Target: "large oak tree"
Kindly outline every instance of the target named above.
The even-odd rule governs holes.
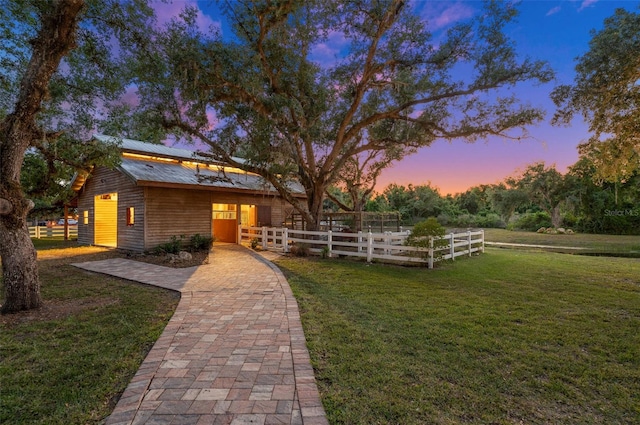
[[[0,124],[0,255],[2,257],[4,296],[3,312],[10,312],[40,307],[41,301],[35,249],[30,239],[26,221],[27,214],[34,205],[32,201],[24,197],[20,183],[20,172],[25,151],[37,140],[44,140],[47,136],[45,132],[37,123],[37,116],[47,95],[49,83],[61,60],[75,44],[78,19],[83,6],[83,0],[52,3],[50,9],[43,13],[41,27],[36,37],[32,42],[33,53],[21,82],[19,91],[13,111],[3,118]]]
[[[542,119],[544,112],[518,99],[513,90],[521,82],[547,83],[554,75],[546,63],[518,56],[513,42],[505,34],[505,27],[517,16],[514,7],[507,2],[489,2],[475,18],[455,24],[442,34],[432,29],[429,22],[419,16],[411,3],[401,0],[359,0],[346,2],[311,0],[307,1],[236,1],[224,3],[224,15],[234,32],[223,36],[216,30],[204,33],[196,27],[195,11],[188,9],[161,32],[149,35],[148,41],[136,49],[139,67],[134,73],[142,76],[138,82],[142,123],[156,122],[179,137],[193,138],[210,146],[212,154],[226,162],[263,176],[304,216],[310,228],[319,225],[323,198],[328,187],[337,180],[344,166],[355,157],[366,158],[369,152],[426,147],[436,140],[460,138],[471,142],[486,136],[520,137],[527,134],[525,127]],[[319,60],[318,52],[331,40],[341,39],[341,49],[332,60]],[[291,181],[301,182],[308,198],[304,203],[292,195]]]
[[[520,176],[508,178],[505,181],[509,186],[526,194],[531,203],[537,206],[549,215],[553,227],[557,228],[562,225],[562,218],[561,209],[568,201],[571,191],[570,184],[572,183],[556,170],[555,165],[547,167],[544,162],[536,162],[527,166]]]
[[[79,0],[32,1],[2,0],[0,4],[0,61],[2,68],[0,79],[0,254],[2,261],[3,313],[36,308],[42,304],[35,250],[29,236],[26,217],[35,204],[28,196],[41,194],[71,178],[73,170],[88,170],[93,164],[109,162],[114,149],[86,141],[102,122],[112,117],[110,111],[118,110],[118,100],[124,91],[128,77],[119,71],[125,68],[116,51],[116,45],[129,46],[139,37],[134,28],[143,29],[151,13],[143,1],[124,2],[116,0],[103,1]],[[23,174],[23,164],[30,168]]]
[[[589,125],[589,129],[594,135],[579,147],[581,155],[589,158],[597,167],[594,176],[598,181],[606,181],[617,184],[633,176],[640,168],[640,78],[640,13],[635,13],[622,9],[617,9],[614,15],[605,19],[603,28],[599,31],[593,31],[588,51],[577,59],[575,80],[573,85],[561,85],[552,92],[552,98],[559,108],[553,118],[556,124],[569,124],[576,114],[581,115]]]

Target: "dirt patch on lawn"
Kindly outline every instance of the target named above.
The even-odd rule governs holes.
[[[61,275],[69,273],[68,264],[77,262],[94,261],[112,258],[126,258],[147,263],[176,268],[198,266],[209,263],[209,252],[191,252],[191,259],[181,260],[172,260],[168,255],[133,253],[115,249],[83,246],[76,246],[57,249],[50,249],[38,250],[38,260],[41,278],[55,279]],[[64,319],[82,312],[82,311],[102,308],[117,303],[117,299],[106,297],[93,297],[69,300],[44,300],[41,308],[33,310],[4,315],[0,315],[0,325],[8,327],[32,322]],[[0,306],[3,301],[0,295]],[[0,275],[0,285],[2,280]]]
[[[118,303],[118,299],[104,297],[98,298],[89,298],[65,300],[45,300],[39,309],[19,312],[5,315],[0,315],[0,325],[10,327],[30,322],[49,321],[64,319],[82,312],[83,311],[97,309]]]

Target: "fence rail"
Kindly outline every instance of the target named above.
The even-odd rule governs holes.
[[[266,227],[254,227],[238,226],[238,239],[241,243],[254,241],[264,249],[278,249],[288,253],[292,244],[303,244],[307,246],[310,252],[329,256],[349,256],[365,258],[369,262],[375,260],[411,263],[412,262],[427,263],[429,268],[433,268],[434,262],[456,258],[463,255],[470,256],[474,253],[484,252],[484,231],[471,231],[460,233],[453,233],[437,239],[441,243],[434,243],[434,238],[430,239],[428,248],[415,247],[404,245],[406,239],[409,235],[410,231],[377,233],[365,232],[349,233],[326,231],[307,231],[284,228]]]
[[[51,227],[47,226],[30,226],[29,229],[30,237],[36,239],[56,237],[65,237],[65,231],[64,226],[55,226]],[[69,225],[67,238],[76,237],[78,234],[77,225]]]

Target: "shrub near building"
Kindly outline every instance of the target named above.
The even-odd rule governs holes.
[[[435,248],[446,246],[448,241],[440,238],[444,237],[446,230],[438,221],[435,217],[431,217],[416,224],[407,238],[404,245],[425,248],[431,248],[430,242],[433,238],[433,243],[432,247]],[[442,251],[436,250],[433,255],[437,257],[442,254]],[[425,252],[422,254],[426,257],[428,254]]]

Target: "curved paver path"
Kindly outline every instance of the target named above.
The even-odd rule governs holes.
[[[320,400],[303,333],[297,303],[285,278],[276,266],[246,248],[236,245],[215,245],[210,258],[210,264],[182,269],[162,267],[125,259],[116,259],[74,264],[78,268],[181,291],[182,296],[176,311],[122,396],[106,424],[199,424],[328,424]]]

